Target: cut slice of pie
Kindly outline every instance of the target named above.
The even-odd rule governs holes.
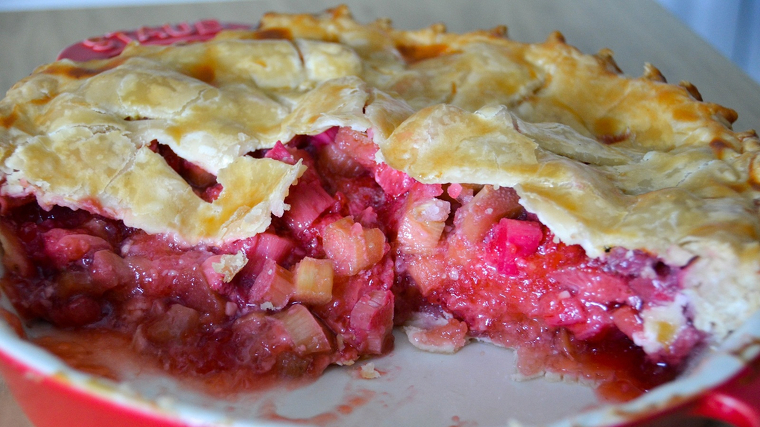
[[[394,30],[387,21],[358,25],[343,6],[320,15],[265,15],[258,30],[224,30],[211,41],[171,46],[130,45],[117,57],[81,62],[62,60],[42,67],[13,87],[0,103],[1,237],[6,273],[1,284],[22,316],[75,330],[102,329],[126,336],[137,351],[153,355],[172,372],[201,375],[234,370],[283,378],[321,373],[329,364],[351,364],[361,358],[391,351],[394,325],[403,326],[412,344],[424,350],[453,353],[474,338],[518,350],[521,375],[548,373],[639,392],[672,378],[698,347],[721,341],[760,307],[760,224],[758,207],[760,141],[754,132],[731,131],[736,112],[702,100],[692,84],[669,85],[655,68],[647,65],[643,78],[623,77],[607,51],[591,56],[581,54],[556,33],[542,44],[523,44],[506,38],[504,29],[449,35],[440,24],[417,31]]]

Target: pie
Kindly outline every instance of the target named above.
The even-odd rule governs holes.
[[[150,355],[175,374],[201,376],[234,370],[278,378],[320,374],[330,364],[345,365],[392,350],[394,326],[402,326],[413,344],[423,350],[454,353],[472,339],[518,350],[520,373],[527,377],[548,374],[641,392],[673,377],[698,349],[722,341],[760,307],[760,141],[754,131],[734,132],[735,111],[704,101],[691,83],[668,84],[657,69],[647,64],[643,78],[624,77],[608,51],[585,56],[554,32],[544,43],[526,44],[507,39],[504,28],[460,34],[447,33],[441,24],[414,31],[394,30],[387,20],[358,24],[344,6],[317,15],[266,14],[257,29],[224,30],[211,40],[166,46],[130,44],[116,57],[79,62],[65,59],[40,67],[12,88],[0,103],[0,232],[5,270],[2,287],[24,320],[42,320],[71,331],[107,331],[127,337],[133,350]]]

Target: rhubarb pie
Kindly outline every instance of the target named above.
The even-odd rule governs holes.
[[[754,132],[734,132],[735,111],[703,101],[694,85],[668,84],[657,69],[647,64],[643,78],[624,77],[607,51],[585,56],[554,32],[544,43],[526,44],[507,39],[504,28],[460,34],[447,33],[441,24],[410,32],[393,29],[387,19],[360,25],[341,7],[316,15],[266,14],[257,29],[227,29],[208,41],[161,46],[133,43],[111,58],[77,62],[66,59],[42,66],[13,87],[0,103],[0,232],[5,270],[2,287],[23,319],[43,321],[73,332],[103,331],[125,337],[130,347],[179,375],[202,376],[231,371],[272,378],[315,376],[331,364],[344,365],[392,351],[394,326],[403,327],[410,341],[422,350],[453,353],[473,339],[517,350],[519,374],[530,377],[546,373],[639,393],[673,377],[698,349],[721,341],[760,307],[760,141]]]

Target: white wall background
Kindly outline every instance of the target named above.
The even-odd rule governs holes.
[[[658,0],[660,4],[669,10],[715,47],[747,72],[752,77],[760,83],[760,0]]]
[[[679,18],[726,56],[733,61],[758,82],[760,83],[760,0],[656,0],[663,6]],[[0,11],[31,10],[45,8],[72,8],[98,6],[119,6],[158,3],[175,3],[211,0],[0,0]]]

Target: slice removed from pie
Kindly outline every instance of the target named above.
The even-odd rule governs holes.
[[[63,60],[43,66],[13,87],[0,103],[0,169],[2,173],[0,235],[6,274],[1,284],[21,315],[73,330],[100,329],[125,336],[134,350],[154,356],[170,371],[198,376],[238,370],[261,376],[294,377],[319,374],[328,364],[351,364],[361,358],[391,351],[394,325],[404,327],[412,344],[424,350],[453,353],[474,338],[518,350],[521,375],[552,374],[626,390],[627,398],[670,379],[699,347],[720,342],[760,307],[760,227],[758,204],[760,141],[754,132],[733,132],[734,111],[703,101],[692,84],[671,85],[650,65],[641,79],[622,76],[607,50],[593,56],[580,54],[557,33],[541,44],[525,44],[507,39],[504,29],[449,35],[440,24],[417,31],[394,30],[386,20],[362,26],[341,6],[318,16],[266,14],[257,30],[227,30],[208,42],[171,46],[130,45],[115,58],[82,62]]]

